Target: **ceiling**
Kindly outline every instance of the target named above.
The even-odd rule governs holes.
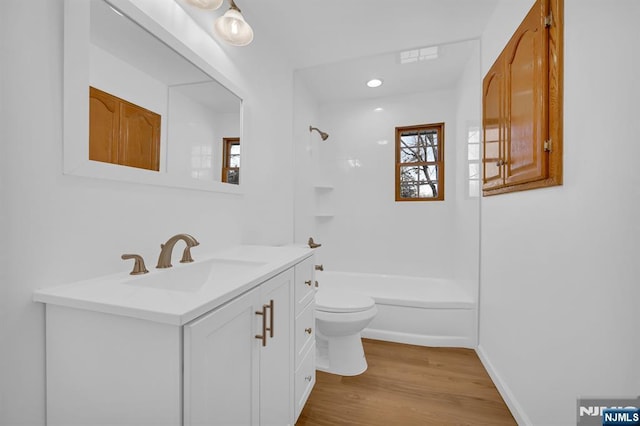
[[[499,0],[395,0],[391,1],[371,0],[236,0],[243,14],[254,30],[256,40],[263,36],[281,48],[310,90],[320,102],[376,97],[448,87],[455,83],[474,50],[474,45],[484,29]],[[404,65],[399,65],[398,52],[437,45],[440,51],[439,59]],[[364,83],[373,76],[382,78],[385,84],[379,89],[368,89]]]
[[[122,61],[138,69],[158,81],[187,97],[206,106],[211,110],[220,113],[238,113],[240,106],[240,99],[182,56],[135,23],[126,17],[113,11],[115,10],[102,0],[91,0],[90,15],[90,40],[92,45],[105,51]]]
[[[266,46],[280,57],[286,58],[319,103],[356,99],[384,97],[454,87],[472,54],[478,51],[478,40],[499,0],[341,0],[238,0],[237,3],[246,19],[254,29],[255,39],[249,46],[229,49],[248,50]],[[92,0],[92,41],[111,51],[106,42],[123,41],[114,51],[131,51],[128,60],[141,59],[141,66],[168,74],[155,77],[169,84],[179,84],[188,81],[203,81],[201,73],[190,71],[175,60],[176,68],[165,66],[170,56],[180,56],[161,50],[167,47],[149,49],[154,37],[135,36],[130,33],[139,29],[122,26],[125,20],[111,12],[102,1]],[[401,66],[399,52],[438,45],[438,59],[421,61]],[[380,88],[370,89],[364,84],[372,77],[380,78],[385,82]],[[131,39],[142,40],[151,39],[136,51]],[[211,18],[223,14],[229,5],[225,3]],[[144,52],[158,52],[157,58]]]

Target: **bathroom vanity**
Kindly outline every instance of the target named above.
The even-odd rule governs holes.
[[[125,425],[294,425],[315,382],[315,343],[313,326],[314,260],[312,249],[297,247],[240,246],[206,256],[196,256],[196,262],[135,276],[124,273],[35,291],[34,300],[46,304],[47,422],[50,426],[75,424],[90,425],[120,424]]]

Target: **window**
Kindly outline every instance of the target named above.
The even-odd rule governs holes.
[[[240,138],[223,138],[223,154],[222,177],[222,182],[225,182],[233,184],[239,184],[240,154]]]
[[[468,188],[468,197],[478,197],[480,192],[480,128],[476,125],[468,125],[467,130],[467,150],[468,172],[467,178]]]
[[[396,127],[396,201],[429,201],[444,200],[444,123],[438,123],[405,127]]]

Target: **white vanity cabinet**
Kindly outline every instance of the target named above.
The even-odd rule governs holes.
[[[294,296],[295,300],[295,320],[294,324],[295,360],[294,388],[295,396],[295,420],[297,420],[306,402],[315,383],[315,270],[314,257],[312,256],[297,264],[295,268]]]
[[[288,270],[264,283],[259,287],[241,296],[224,306],[184,326],[184,426],[207,425],[291,425],[292,398],[290,364],[292,320],[291,298],[294,270]]]
[[[315,382],[314,333],[303,331],[313,326],[313,289],[305,282],[313,279],[313,256],[310,251],[299,248],[270,248],[264,252],[256,246],[243,247],[232,254],[255,254],[255,259],[268,259],[257,263],[255,274],[237,274],[236,278],[215,283],[208,282],[196,292],[180,292],[132,287],[131,278],[120,277],[88,281],[37,291],[33,299],[46,304],[47,426],[103,426],[108,424],[135,426],[258,425],[281,426],[294,424]],[[298,285],[311,294],[304,306],[298,306],[300,294]],[[204,304],[198,300],[206,295]]]

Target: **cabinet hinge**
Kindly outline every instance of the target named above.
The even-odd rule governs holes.
[[[545,139],[543,146],[545,152],[551,152],[552,146],[552,140],[550,139],[546,140]]]
[[[551,27],[553,23],[553,18],[551,13],[544,18],[544,22],[545,28],[547,28]]]

